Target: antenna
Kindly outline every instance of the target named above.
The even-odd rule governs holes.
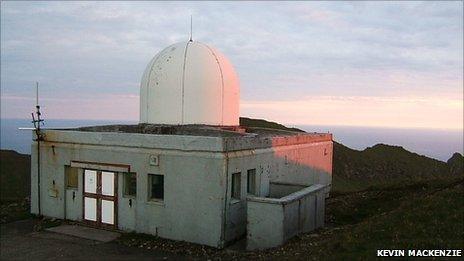
[[[41,208],[41,183],[40,179],[41,173],[41,165],[40,150],[41,152],[40,145],[40,141],[44,141],[44,136],[42,132],[41,133],[41,129],[40,125],[43,124],[44,119],[41,119],[40,107],[39,102],[39,84],[40,83],[36,82],[36,114],[37,118],[35,118],[34,113],[31,113],[32,117],[32,122],[34,125],[34,130],[36,135],[37,149],[37,185],[38,193],[37,197],[38,213],[40,217],[42,213]]]
[[[36,82],[36,106],[39,106],[39,97],[38,99],[39,95],[39,84],[40,83]]]
[[[40,131],[40,127],[41,123],[43,125],[44,120],[42,118],[41,120],[41,115],[39,101],[39,84],[40,83],[36,82],[36,113],[37,119],[35,119],[33,112],[32,115],[32,122],[34,125],[34,127],[36,130],[37,135],[39,140],[40,139],[40,135],[39,137]]]
[[[190,37],[189,41],[192,42],[193,42],[192,36],[193,34],[193,15],[191,15],[190,26]]]

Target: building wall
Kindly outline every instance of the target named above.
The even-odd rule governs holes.
[[[65,189],[64,166],[69,165],[71,161],[83,161],[130,165],[130,172],[137,172],[137,194],[135,198],[123,196],[123,173],[118,173],[118,224],[121,229],[157,235],[165,238],[188,241],[217,247],[221,247],[245,236],[247,227],[247,170],[256,169],[256,197],[270,197],[270,183],[301,185],[323,184],[330,185],[332,169],[332,143],[330,135],[308,135],[272,138],[255,138],[251,137],[235,138],[119,133],[63,131],[45,131],[47,142],[41,142],[41,192],[42,214],[56,218],[82,219],[82,170],[79,174],[79,188],[75,190]],[[165,175],[164,184],[165,197],[163,203],[148,201],[148,173]],[[37,202],[37,161],[36,148],[33,144],[32,153],[31,213],[38,213]],[[239,200],[231,198],[232,173],[241,173],[241,195]],[[149,165],[149,155],[159,155],[159,166]]]
[[[247,250],[262,249],[276,247],[284,243],[295,235],[308,232],[323,226],[324,216],[325,193],[324,189],[326,185],[322,185],[318,184],[304,188],[296,192],[281,198],[268,198],[249,196],[247,199]]]
[[[137,193],[135,198],[123,197],[123,173],[118,173],[118,224],[121,229],[157,235],[161,237],[178,240],[183,240],[217,247],[222,245],[222,221],[226,180],[224,171],[224,161],[220,154],[203,152],[187,152],[171,150],[163,150],[91,145],[41,142],[41,207],[43,215],[58,218],[66,218],[74,220],[82,220],[82,170],[79,175],[79,186],[77,190],[65,189],[64,165],[68,165],[73,161],[82,161],[130,165],[130,172],[137,172]],[[153,202],[148,200],[148,173],[164,175],[164,202]],[[32,155],[32,181],[31,190],[32,194],[31,213],[38,213],[37,198],[37,175],[36,153]],[[151,154],[159,155],[159,166],[151,166],[148,159]],[[72,200],[73,191],[77,196]],[[129,206],[129,200],[132,200],[132,206]],[[33,152],[37,148],[33,146]]]
[[[305,144],[282,146],[278,146],[270,148],[237,151],[228,153],[228,165],[229,183],[232,173],[240,172],[242,175],[242,197],[240,203],[234,200],[230,200],[230,190],[228,193],[228,197],[226,221],[226,240],[229,241],[243,237],[246,233],[247,225],[246,177],[248,169],[256,169],[256,175],[258,187],[256,196],[263,197],[270,197],[271,185],[276,190],[274,183],[293,184],[301,187],[316,184],[330,185],[332,178],[332,141],[322,141],[320,142],[309,142]],[[297,189],[289,192],[290,193],[299,189]]]
[[[247,231],[247,248],[248,250],[269,248],[278,246],[284,242],[284,213],[282,204],[269,204],[250,200],[247,204],[247,225],[248,223]]]

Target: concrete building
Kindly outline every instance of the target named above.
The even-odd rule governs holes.
[[[330,189],[332,168],[332,134],[306,133],[239,126],[239,88],[238,79],[230,62],[218,51],[202,43],[189,41],[167,47],[152,59],[142,77],[140,93],[140,125],[115,125],[43,130],[35,136],[32,146],[31,212],[51,217],[73,220],[96,227],[152,234],[165,238],[192,242],[220,248],[246,237],[248,250],[278,246],[298,233],[310,231],[324,225],[325,199]]]

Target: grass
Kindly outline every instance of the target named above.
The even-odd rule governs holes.
[[[23,201],[4,203],[3,202],[0,206],[0,224],[5,223],[26,219],[32,217],[30,213],[30,205],[28,200],[23,200]]]
[[[0,183],[1,187],[0,192],[0,203],[3,204],[17,202],[21,202],[30,195],[30,155],[21,154],[11,150],[0,150]]]
[[[334,259],[357,259],[374,258],[376,249],[462,249],[464,245],[464,208],[463,201],[464,197],[463,182],[441,189],[422,191],[408,191],[404,193],[396,193],[388,192],[381,197],[372,197],[367,204],[357,204],[352,215],[357,218],[347,218],[345,214],[341,214],[346,207],[341,207],[340,212],[335,214],[339,222],[344,223],[345,227],[337,233],[330,236],[330,240],[324,242],[318,251],[320,257],[324,257],[324,251],[334,253]],[[377,205],[379,199],[385,202],[381,205]],[[361,203],[363,200],[356,202]]]
[[[323,260],[362,260],[375,258],[377,249],[464,249],[464,181],[462,177],[455,179],[425,182],[409,186],[391,186],[385,189],[379,188],[353,193],[339,195],[329,200],[327,207],[327,227],[312,234],[302,235],[290,241],[281,248],[270,251],[272,257],[291,259],[304,256],[304,259]]]
[[[272,259],[353,260],[375,259],[377,249],[464,249],[464,176],[425,180],[416,183],[381,186],[373,186],[366,190],[335,195],[327,200],[326,227],[312,233],[299,235],[291,240],[281,247],[267,250],[246,252],[226,250],[220,250],[190,243],[163,239],[148,235],[131,233],[123,235],[119,242],[123,244],[161,251],[172,254],[209,259]]]

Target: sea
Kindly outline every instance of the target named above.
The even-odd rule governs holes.
[[[463,154],[463,130],[421,129],[411,129],[389,128],[334,126],[306,125],[297,125],[291,127],[296,127],[304,130],[308,132],[329,132],[333,134],[334,140],[356,150],[362,150],[380,143],[392,145],[401,146],[410,151],[433,158],[444,161],[448,159],[456,152]],[[31,148],[32,134],[32,130],[20,130],[21,127],[33,127],[30,119],[0,119],[0,149],[10,149],[25,154],[30,154]],[[136,121],[119,121],[97,120],[73,120],[47,119],[44,123],[43,127],[48,128],[65,128],[100,125],[111,124],[136,124]]]

